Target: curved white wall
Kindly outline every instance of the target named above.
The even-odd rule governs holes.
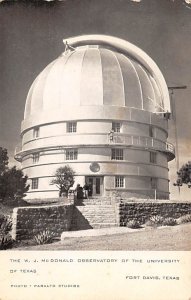
[[[131,110],[131,120],[123,120],[115,119],[113,122],[120,122],[121,128],[119,133],[114,133],[113,141],[109,141],[109,133],[112,128],[112,120],[111,121],[105,112],[105,119],[83,120],[76,121],[77,127],[77,132],[67,133],[67,121],[47,124],[39,127],[39,137],[34,139],[33,135],[34,127],[24,131],[23,135],[22,160],[22,166],[23,170],[29,177],[29,181],[33,178],[38,178],[39,182],[38,189],[30,190],[26,198],[31,198],[58,197],[58,192],[55,186],[49,185],[58,166],[70,165],[76,173],[75,185],[79,183],[82,185],[85,183],[85,176],[103,176],[104,195],[110,195],[117,190],[125,196],[132,197],[136,194],[136,197],[153,197],[153,188],[151,185],[151,178],[157,179],[157,184],[156,189],[158,198],[168,198],[168,160],[170,159],[165,150],[167,137],[166,122],[161,116],[156,117],[149,113],[144,111],[144,117],[141,112],[133,114],[133,110]],[[66,149],[78,149],[78,156],[77,160],[66,160]],[[123,160],[112,160],[111,156],[112,150],[117,148],[123,149]],[[115,189],[115,176],[124,176],[124,187]],[[97,173],[93,173],[90,169],[91,162],[99,162],[100,169]],[[156,160],[153,164],[149,158],[151,152],[156,153]],[[39,153],[39,161],[34,163],[33,158],[33,153]]]

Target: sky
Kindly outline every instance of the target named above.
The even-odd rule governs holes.
[[[46,66],[63,52],[64,48],[62,40],[72,36],[87,34],[105,34],[122,38],[134,44],[143,50],[157,63],[165,78],[168,85],[186,85],[188,89],[175,91],[174,98],[176,107],[179,161],[181,165],[191,159],[191,114],[190,110],[191,94],[191,7],[181,0],[143,0],[139,2],[128,0],[67,0],[63,1],[31,3],[27,2],[0,2],[0,9],[0,128],[0,146],[7,148],[9,153],[10,165],[17,164],[14,160],[14,149],[20,142],[20,125],[23,118],[26,97],[31,84],[36,77]],[[169,170],[171,199],[178,199],[191,200],[191,190],[186,187],[181,188],[180,196],[177,189],[172,185],[176,177],[177,161],[169,162]],[[175,143],[175,128],[172,121],[169,125],[169,142]]]

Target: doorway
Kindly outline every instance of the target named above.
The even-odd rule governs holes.
[[[90,188],[89,189],[89,194],[90,198],[92,196],[97,196],[102,195],[103,191],[103,177],[99,176],[86,176],[85,180],[87,184],[88,184]]]

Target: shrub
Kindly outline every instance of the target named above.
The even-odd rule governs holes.
[[[14,243],[15,242],[9,234],[2,234],[0,237],[0,250],[4,250],[12,248]]]
[[[130,228],[134,229],[141,228],[140,222],[136,220],[130,220],[132,221],[128,221],[126,224],[127,227]]]
[[[191,214],[186,214],[188,215],[184,215],[182,216],[176,220],[178,224],[182,224],[186,223],[191,222]]]
[[[159,215],[157,215],[150,217],[150,218],[146,223],[147,226],[153,226],[151,227],[158,226],[159,226],[163,224],[164,219],[163,217]]]
[[[177,225],[177,223],[176,219],[172,218],[173,217],[168,217],[169,218],[165,218],[163,221],[163,225],[168,226],[172,226]]]
[[[1,224],[0,231],[4,234],[6,234],[11,231],[12,227],[12,219],[8,216],[6,216]]]
[[[34,237],[36,243],[39,245],[51,243],[53,242],[53,238],[55,237],[54,233],[47,230],[45,230],[41,232]]]
[[[0,227],[1,225],[4,221],[6,217],[5,215],[1,214],[0,215]]]

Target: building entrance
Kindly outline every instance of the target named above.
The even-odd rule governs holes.
[[[85,177],[86,182],[89,186],[89,194],[90,198],[92,196],[97,196],[102,195],[103,191],[103,177],[99,176],[86,176],[86,179]]]

